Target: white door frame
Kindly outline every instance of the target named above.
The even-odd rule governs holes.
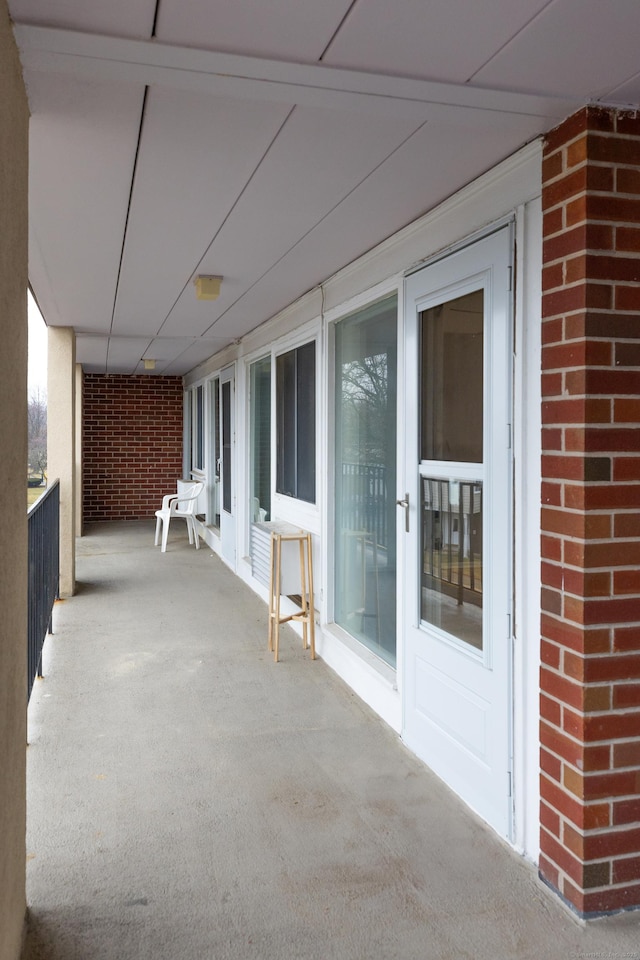
[[[236,432],[235,428],[236,414],[235,364],[222,370],[219,376],[220,390],[220,452],[221,458],[220,481],[220,536],[222,557],[234,570],[236,563],[236,523],[237,503],[235,478],[236,474]],[[228,411],[225,399],[225,387],[228,387]],[[225,424],[225,414],[228,412],[229,421]],[[225,477],[229,479],[228,490]],[[228,455],[229,462],[224,461]]]

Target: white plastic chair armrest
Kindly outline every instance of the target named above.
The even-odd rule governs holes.
[[[197,495],[196,497],[182,498],[177,498],[172,505],[171,509],[173,513],[180,515],[190,515],[195,509],[195,502],[197,499]]]

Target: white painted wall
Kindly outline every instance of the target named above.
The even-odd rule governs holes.
[[[347,314],[396,291],[399,305],[399,338],[403,338],[403,281],[406,273],[505,218],[515,217],[517,246],[514,378],[515,527],[514,559],[516,574],[514,668],[514,846],[534,861],[538,855],[538,750],[539,574],[540,404],[541,144],[533,143],[343,270],[243,339],[192,371],[184,380],[187,387],[207,380],[231,362],[237,360],[237,477],[245,495],[238,497],[236,572],[266,600],[266,590],[252,579],[248,551],[250,518],[248,511],[249,418],[247,381],[249,364],[269,352],[274,356],[315,336],[317,344],[317,433],[318,481],[316,506],[274,495],[272,517],[297,523],[314,533],[315,588],[319,622],[316,645],[320,656],[398,733],[401,729],[403,628],[402,604],[398,604],[398,660],[397,673],[331,622],[332,521],[333,507],[331,486],[333,447],[331,326]],[[202,533],[214,551],[221,552],[218,538],[209,528]],[[397,491],[404,491],[403,457],[399,450]],[[398,544],[398,583],[404,583],[403,551]],[[404,383],[403,350],[399,350],[398,384]],[[403,436],[402,403],[398,405],[398,436]]]

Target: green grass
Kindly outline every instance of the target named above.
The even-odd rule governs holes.
[[[43,484],[42,486],[38,487],[27,487],[27,508],[28,508],[44,493],[46,488]]]

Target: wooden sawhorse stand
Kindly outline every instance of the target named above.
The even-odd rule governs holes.
[[[278,662],[279,648],[279,625],[291,621],[301,622],[303,626],[303,647],[305,651],[310,646],[312,659],[316,659],[315,648],[313,576],[311,533],[302,531],[289,533],[271,531],[271,552],[268,649],[274,651],[274,660]],[[300,571],[300,589],[301,603],[299,611],[286,616],[281,616],[280,611],[282,573],[282,542],[297,541],[299,545]]]

